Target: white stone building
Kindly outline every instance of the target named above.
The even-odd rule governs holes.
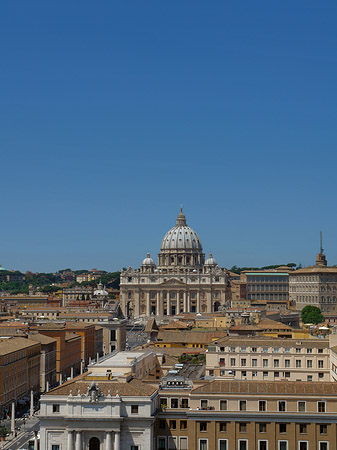
[[[174,315],[184,312],[215,312],[226,304],[227,272],[219,267],[212,254],[205,260],[201,242],[196,232],[187,225],[185,216],[181,210],[175,226],[166,233],[162,241],[157,266],[148,253],[140,268],[136,269],[129,267],[126,271],[122,270],[120,282],[121,304],[124,315],[128,317],[148,316],[152,315],[161,317]]]
[[[132,377],[138,374],[140,378],[144,376],[151,370],[156,359],[154,355],[149,353],[121,352],[89,368],[89,372],[54,389],[41,397],[40,428],[41,449],[48,450],[152,450],[154,439],[153,429],[157,407],[157,388]]]

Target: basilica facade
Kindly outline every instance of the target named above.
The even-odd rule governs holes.
[[[227,276],[226,270],[220,268],[211,253],[206,261],[201,242],[196,232],[186,224],[186,218],[181,209],[174,227],[167,232],[162,240],[157,266],[148,252],[140,268],[136,269],[129,268],[121,271],[120,289],[121,306],[125,317],[156,316],[162,317],[175,315],[183,312],[202,313],[208,313],[217,311],[225,306],[226,300]]]

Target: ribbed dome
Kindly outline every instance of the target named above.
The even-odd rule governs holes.
[[[162,241],[161,250],[190,249],[197,249],[202,250],[202,245],[200,240],[196,232],[186,224],[186,218],[181,209],[180,213],[177,218],[177,222],[175,226],[166,233]]]
[[[148,251],[146,258],[143,260],[142,265],[155,266],[155,264],[154,260],[150,257],[150,253]]]
[[[209,256],[205,262],[205,265],[214,266],[218,265],[217,264],[217,262],[213,256],[211,252],[210,252]]]

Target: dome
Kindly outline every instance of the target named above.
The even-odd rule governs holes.
[[[186,224],[186,219],[183,213],[181,208],[180,214],[178,216],[176,225],[167,232],[163,238],[161,246],[161,250],[168,250],[191,249],[195,249],[202,250],[202,245],[200,240],[196,232]]]
[[[96,290],[94,290],[94,296],[108,296],[108,292],[105,290],[105,286],[104,289],[102,283],[99,283]]]
[[[146,258],[143,260],[142,265],[153,266],[155,266],[155,264],[154,260],[150,257],[150,253],[148,251]]]
[[[209,256],[205,262],[205,265],[212,266],[216,266],[217,264],[217,262],[213,256],[211,252],[210,252]]]

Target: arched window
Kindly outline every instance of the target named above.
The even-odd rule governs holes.
[[[89,442],[89,450],[100,450],[100,440],[96,437],[92,437]]]

